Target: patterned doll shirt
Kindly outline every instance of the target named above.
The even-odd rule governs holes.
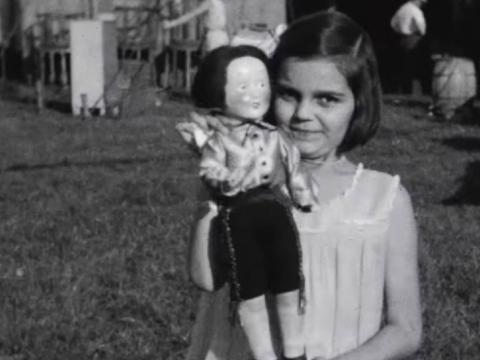
[[[299,151],[287,135],[281,129],[264,122],[247,122],[235,127],[226,128],[222,131],[210,127],[206,129],[193,122],[180,124],[181,132],[185,140],[200,152],[201,156],[199,173],[202,179],[220,196],[232,197],[238,194],[261,186],[278,187],[285,185],[294,204],[301,207],[308,206],[314,206],[315,200],[316,185],[301,166]]]

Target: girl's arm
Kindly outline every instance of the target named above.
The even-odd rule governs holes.
[[[215,290],[214,271],[211,247],[212,243],[210,235],[212,231],[212,224],[218,213],[216,206],[211,200],[203,199],[198,206],[197,213],[191,231],[188,256],[188,270],[193,283],[203,290],[210,291]]]
[[[419,347],[421,342],[422,328],[417,257],[417,237],[416,224],[409,195],[405,190],[401,188],[394,203],[389,234],[386,263],[386,323],[382,329],[368,341],[356,349],[335,358],[335,360],[373,360],[402,359],[416,351]]]
[[[227,278],[228,272],[225,268],[226,261],[225,256],[226,250],[223,245],[222,240],[218,234],[218,229],[220,225],[220,218],[217,204],[212,200],[211,195],[204,184],[200,183],[201,185],[198,198],[199,202],[195,219],[191,230],[188,255],[188,272],[193,283],[203,290],[208,291],[213,291],[219,289],[226,282]]]

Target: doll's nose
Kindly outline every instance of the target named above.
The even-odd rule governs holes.
[[[251,99],[257,101],[261,100],[267,96],[267,92],[263,89],[259,88],[254,88],[256,89],[252,89],[250,96]]]

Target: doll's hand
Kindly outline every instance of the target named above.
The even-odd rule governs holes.
[[[317,202],[317,197],[316,188],[313,186],[316,185],[310,182],[311,181],[306,182],[309,178],[306,179],[301,177],[299,177],[292,182],[290,190],[290,194],[294,203],[296,207],[302,211],[307,212],[311,212],[315,206]]]
[[[243,181],[246,175],[246,169],[242,167],[243,168],[237,168],[231,172],[226,181],[228,183],[228,187],[233,188],[234,188],[240,185]]]
[[[200,171],[200,175],[205,181],[208,185],[218,189],[223,186],[227,182],[230,175],[230,171],[225,167],[219,166],[207,168]]]

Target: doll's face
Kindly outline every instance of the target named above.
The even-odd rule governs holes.
[[[268,73],[264,63],[258,59],[250,56],[244,56],[234,60],[228,65],[227,69],[225,91],[225,102],[226,106],[225,113],[230,116],[238,118],[257,121],[261,119],[267,111],[270,104],[270,98],[271,92]]]

